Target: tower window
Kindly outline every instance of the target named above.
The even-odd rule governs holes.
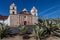
[[[14,15],[14,12],[13,13]]]
[[[14,6],[13,9],[14,11]]]

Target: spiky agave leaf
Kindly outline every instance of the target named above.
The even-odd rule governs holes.
[[[21,26],[23,27],[19,28],[21,32],[21,34],[25,34],[27,32],[27,28],[25,26]]]
[[[37,25],[35,29],[34,30],[34,35],[37,39],[38,38],[37,40],[41,38],[42,38],[42,35],[44,34],[42,34],[44,30],[43,28]]]

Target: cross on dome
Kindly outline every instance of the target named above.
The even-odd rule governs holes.
[[[26,7],[25,9],[24,7],[23,11],[27,11]]]
[[[37,9],[33,6],[32,10],[36,10]]]
[[[12,6],[15,6],[14,2],[13,4],[12,2]]]
[[[37,12],[37,10],[33,5],[33,9],[32,7],[31,12]]]

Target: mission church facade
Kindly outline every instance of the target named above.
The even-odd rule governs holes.
[[[14,26],[27,25],[34,25],[38,23],[37,10],[35,7],[32,8],[30,12],[27,12],[29,11],[24,8],[22,11],[23,12],[18,13],[17,10],[17,8],[15,4],[14,3],[10,5],[10,14],[7,19],[6,24],[9,26]]]

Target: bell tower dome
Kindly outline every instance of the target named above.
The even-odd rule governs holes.
[[[33,6],[32,10],[31,8],[31,13],[33,16],[37,16],[37,9]]]
[[[14,3],[10,5],[10,14],[17,14],[17,8],[15,4]]]
[[[27,11],[27,9],[25,8],[21,11]]]

